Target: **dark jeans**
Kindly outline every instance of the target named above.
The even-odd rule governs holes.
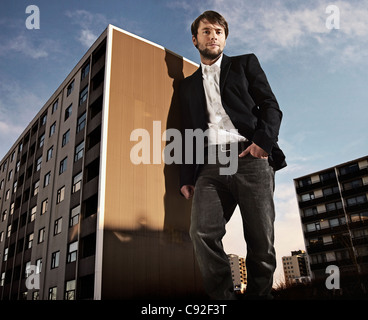
[[[275,216],[273,199],[274,187],[274,171],[266,159],[258,159],[248,155],[243,158],[239,158],[237,172],[232,175],[219,175],[219,168],[224,165],[218,164],[204,164],[200,172],[196,183],[192,206],[192,211],[190,233],[207,294],[213,299],[235,299],[236,297],[233,291],[233,284],[230,266],[227,254],[223,251],[222,239],[225,234],[225,226],[231,217],[237,205],[239,206],[243,223],[244,238],[247,246],[246,268],[247,274],[247,283],[246,296],[258,298],[265,298],[270,296],[273,280],[273,276],[276,266],[274,244],[274,229],[273,225]]]

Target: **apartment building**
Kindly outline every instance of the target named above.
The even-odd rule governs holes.
[[[228,257],[230,264],[232,275],[233,282],[234,286],[234,291],[238,293],[244,293],[246,288],[247,280],[247,275],[246,270],[245,259],[244,258],[234,254],[228,254]]]
[[[304,250],[299,250],[297,251],[292,251],[290,256],[282,256],[282,260],[284,275],[286,284],[301,283],[305,283],[310,282],[311,279],[307,255]]]
[[[312,273],[317,278],[326,277],[325,269],[329,265],[335,265],[339,267],[341,275],[348,274],[368,273],[368,156],[351,161],[298,178],[294,179],[304,237],[307,252]]]
[[[202,288],[188,232],[190,217],[190,203],[179,196],[178,188],[178,168],[175,164],[167,165],[163,162],[151,164],[133,164],[129,152],[138,141],[132,141],[131,134],[134,129],[140,128],[153,135],[153,122],[161,124],[161,130],[178,127],[178,109],[176,93],[178,81],[194,72],[198,66],[156,44],[109,25],[27,126],[0,163],[0,300],[25,299],[118,299],[122,298],[176,296],[201,293]],[[163,148],[166,141],[160,141]]]

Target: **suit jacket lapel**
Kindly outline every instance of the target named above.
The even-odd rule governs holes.
[[[231,59],[227,56],[224,53],[223,56],[221,64],[220,83],[220,94],[222,94],[223,89],[229,72],[231,64]]]

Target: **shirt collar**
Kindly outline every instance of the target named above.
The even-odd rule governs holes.
[[[221,55],[217,61],[213,64],[211,66],[207,65],[206,65],[201,62],[202,72],[205,73],[204,71],[213,70],[213,72],[217,71],[221,69],[221,64],[223,56],[223,54],[221,54]]]

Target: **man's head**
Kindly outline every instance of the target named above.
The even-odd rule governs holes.
[[[218,13],[214,11],[205,11],[193,22],[191,26],[192,38],[193,43],[199,51],[201,56],[201,60],[212,61],[217,59],[221,54],[226,44],[226,39],[229,33],[227,21]]]

